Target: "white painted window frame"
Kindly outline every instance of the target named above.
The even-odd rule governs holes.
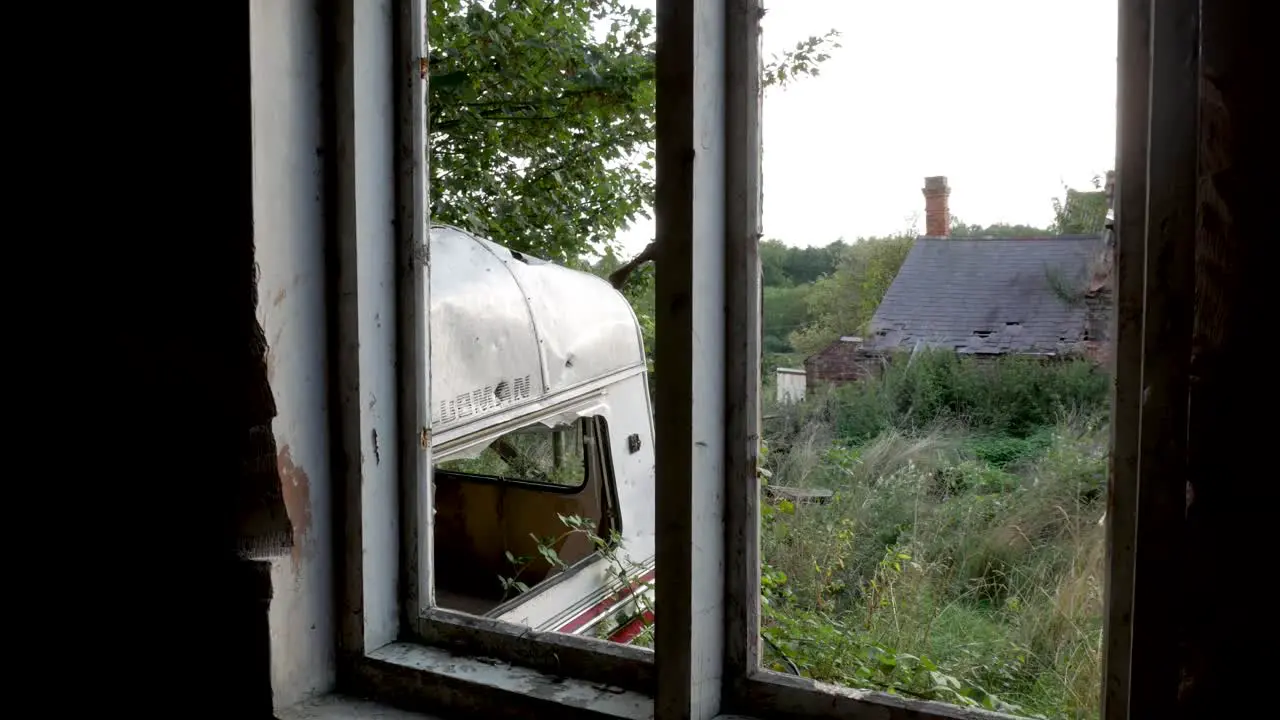
[[[334,0],[329,74],[332,81],[335,146],[334,211],[335,386],[339,553],[338,651],[339,687],[405,705],[511,717],[575,708],[602,716],[647,717],[656,684],[651,651],[582,637],[534,632],[521,626],[434,607],[430,590],[431,526],[430,465],[429,303],[426,128],[427,50],[425,0]]]
[[[981,718],[995,714],[879,693],[831,687],[759,669],[759,485],[755,470],[759,431],[761,194],[759,0],[658,0],[658,183],[657,362],[663,370],[656,426],[659,584],[656,653],[596,640],[550,633],[434,607],[430,590],[431,525],[430,464],[428,331],[427,171],[425,149],[426,48],[424,0],[335,0],[332,76],[336,120],[335,228],[337,468],[340,543],[339,686],[407,706],[519,718],[542,712],[601,717],[710,718],[722,713],[821,718]],[[1121,0],[1121,55],[1142,45],[1151,7],[1146,0]],[[1129,523],[1109,533],[1113,581],[1131,581],[1137,530]],[[1127,636],[1141,621],[1134,617],[1122,636],[1109,627],[1108,642],[1108,682],[1128,686]],[[1141,256],[1143,239],[1124,235],[1125,192],[1122,188],[1120,258]],[[1113,490],[1112,518],[1133,512],[1137,494]],[[1140,358],[1141,333],[1118,337],[1116,355]],[[1160,442],[1134,433],[1125,448],[1144,458]],[[1158,97],[1161,82],[1154,72],[1127,92]],[[1145,150],[1122,159],[1121,171],[1147,172]],[[1133,597],[1110,597],[1109,618],[1125,616]],[[1127,717],[1108,694],[1106,720]],[[1171,4],[1186,12],[1193,0]],[[1124,481],[1141,484],[1135,471]]]

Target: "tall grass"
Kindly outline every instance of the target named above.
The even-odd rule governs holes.
[[[781,439],[787,439],[803,426],[815,423],[845,442],[862,442],[888,429],[919,431],[948,421],[990,434],[1025,437],[1055,422],[1063,413],[1093,413],[1106,404],[1110,379],[1089,362],[1068,360],[1039,360],[1012,357],[978,361],[947,352],[921,352],[913,358],[895,357],[877,378],[827,391],[815,390],[807,403],[783,413],[784,422],[772,430]]]
[[[1106,378],[1085,363],[1007,360],[985,363],[929,354],[891,367],[882,378],[817,396],[803,406],[770,411],[782,416],[767,434],[770,483],[832,488],[834,497],[825,505],[774,504],[765,508],[763,543],[767,637],[772,665],[820,679],[1047,717],[1096,717],[1099,697],[1103,559],[1102,515],[1106,483],[1105,427],[1097,420],[1106,407]]]

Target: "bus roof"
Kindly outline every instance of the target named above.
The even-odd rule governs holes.
[[[452,226],[432,225],[430,232],[431,379],[433,432],[464,425],[494,413],[530,403],[620,371],[646,365],[638,321],[628,301],[604,279],[520,254]]]

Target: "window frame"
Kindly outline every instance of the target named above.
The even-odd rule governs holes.
[[[541,480],[533,480],[522,477],[483,474],[460,470],[444,469],[436,467],[439,463],[467,459],[465,458],[453,458],[437,459],[433,461],[432,473],[441,472],[480,483],[499,484],[507,484],[531,490],[562,494],[575,494],[585,489],[590,480],[591,464],[584,446],[579,449],[583,451],[581,457],[583,478],[577,485],[569,485]],[[546,418],[545,414],[530,415],[527,422],[519,425],[513,430],[493,435],[485,450],[491,447],[499,440],[530,428],[541,427],[550,435],[564,430],[546,425],[540,420]],[[593,432],[599,416],[579,416],[572,425],[563,427],[586,433]],[[582,428],[573,427],[582,422]]]
[[[449,471],[444,473],[478,484],[507,485],[531,491],[557,495],[575,495],[585,491],[591,480],[592,466],[598,466],[602,505],[601,512],[606,516],[610,532],[622,532],[625,524],[619,509],[615,470],[612,461],[608,419],[601,414],[578,415],[575,423],[582,423],[584,437],[592,437],[595,459],[583,453],[584,480],[579,486],[569,486],[543,482],[518,480],[477,474]],[[521,598],[528,598],[547,591],[594,564],[603,557],[600,551],[596,550],[532,586],[525,592],[507,599],[495,606],[491,612],[499,616],[514,607]],[[517,429],[539,426],[547,427],[541,420],[565,414],[563,409],[556,411],[533,411],[517,418]],[[590,398],[568,408],[586,409],[595,404]],[[495,440],[506,435],[498,434],[492,436]],[[432,473],[437,472],[433,462]]]
[[[335,150],[331,170],[334,381],[333,385],[337,550],[337,682],[341,691],[363,694],[410,708],[479,712],[491,717],[514,717],[572,707],[616,710],[623,715],[648,705],[656,684],[651,651],[577,636],[532,632],[526,627],[436,607],[431,596],[432,498],[424,489],[431,470],[429,355],[428,190],[425,139],[428,62],[426,0],[397,0],[387,3],[336,0],[326,20],[329,130]]]
[[[656,353],[664,371],[655,441],[659,523],[656,560],[669,580],[656,586],[663,613],[655,652],[594,639],[546,632],[436,607],[431,596],[431,454],[429,358],[429,274],[426,110],[428,71],[426,0],[397,0],[389,4],[336,0],[330,23],[331,132],[337,149],[333,173],[335,407],[339,687],[409,707],[513,717],[570,710],[593,717],[707,717],[730,712],[809,718],[995,718],[998,714],[873,692],[828,686],[759,668],[759,483],[755,471],[759,431],[761,178],[759,0],[658,0],[658,134],[659,324]],[[1156,641],[1175,619],[1155,608],[1133,616],[1136,604],[1170,583],[1175,569],[1154,563],[1155,573],[1136,577],[1137,559],[1166,539],[1176,508],[1166,475],[1181,471],[1166,459],[1178,448],[1176,422],[1140,424],[1141,383],[1167,413],[1187,382],[1150,360],[1182,347],[1150,326],[1153,311],[1176,328],[1189,321],[1186,233],[1194,231],[1180,205],[1194,187],[1195,163],[1176,151],[1194,114],[1194,66],[1173,51],[1197,30],[1195,1],[1121,0],[1117,237],[1117,313],[1123,321],[1116,342],[1115,432],[1107,543],[1109,559],[1104,719],[1119,720],[1154,701],[1129,689],[1132,664],[1157,660]],[[1170,252],[1177,273],[1150,299],[1142,287],[1144,256]],[[1146,137],[1156,106],[1180,114],[1176,128]],[[1174,179],[1147,188],[1153,158],[1169,154],[1157,177]],[[378,437],[395,439],[398,452],[380,454]],[[1135,313],[1148,316],[1147,330],[1134,329]],[[1144,501],[1144,527],[1135,522],[1141,494]],[[697,396],[697,408],[668,400]],[[1164,213],[1157,233],[1148,212]],[[385,330],[377,318],[391,316],[395,326]]]

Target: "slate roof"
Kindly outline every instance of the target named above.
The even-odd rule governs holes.
[[[962,353],[991,354],[1061,354],[1086,338],[1086,308],[1081,295],[1088,285],[1091,263],[1101,254],[1105,243],[1100,235],[1007,239],[968,239],[918,238],[870,322],[865,348],[876,349],[950,348]]]

